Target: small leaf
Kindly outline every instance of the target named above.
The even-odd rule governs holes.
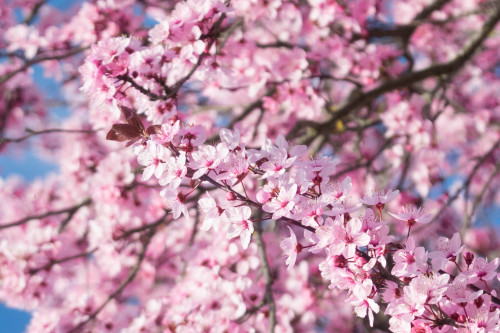
[[[117,141],[121,142],[134,139],[137,141],[144,134],[141,130],[134,126],[129,124],[114,124],[111,129],[108,133],[106,139],[109,140]]]
[[[140,118],[136,113],[135,111],[127,107],[121,106],[120,107],[120,108],[124,117],[128,124],[138,128],[143,133],[145,129],[143,124]]]
[[[150,135],[156,134],[161,128],[161,126],[157,125],[151,125],[153,126],[149,126],[146,130],[146,133]]]

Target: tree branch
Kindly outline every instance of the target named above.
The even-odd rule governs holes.
[[[90,255],[96,251],[97,251],[97,248],[90,251],[58,259],[50,259],[49,263],[43,266],[37,268],[33,268],[29,269],[29,274],[33,275],[43,270],[48,270],[53,267],[52,266],[76,259],[80,258],[84,258]]]
[[[152,228],[156,228],[160,225],[165,222],[165,218],[170,214],[170,210],[166,210],[164,214],[157,220],[156,221],[149,224],[146,224],[142,226],[130,229],[125,231],[120,235],[113,240],[116,240],[126,238],[135,233],[141,232]],[[170,220],[168,223],[172,222],[174,220]]]
[[[76,47],[78,48],[71,49],[66,53],[58,55],[52,55],[42,56],[28,61],[18,69],[5,74],[2,76],[0,76],[0,86],[6,82],[19,73],[24,71],[34,65],[41,62],[51,60],[59,60],[70,57],[79,53],[89,48],[87,47]]]
[[[500,19],[500,5],[497,5],[494,13],[490,16],[481,29],[462,51],[450,62],[437,64],[431,66],[425,69],[419,71],[406,73],[397,78],[389,80],[381,84],[377,87],[360,94],[355,97],[344,102],[337,110],[331,119],[321,124],[317,124],[316,129],[318,133],[328,134],[334,128],[336,121],[344,117],[355,110],[366,106],[376,98],[386,93],[408,87],[415,83],[431,77],[447,74],[449,74],[461,68],[471,57],[492,31]],[[298,129],[304,126],[299,120],[287,136],[289,138],[295,136]]]
[[[262,210],[262,205],[242,195],[227,185],[223,185],[217,182],[207,175],[206,174],[199,178],[201,179],[199,180],[208,182],[216,187],[225,191],[230,192],[236,196],[238,200],[242,201],[249,205],[257,208]],[[309,226],[306,226],[299,222],[293,219],[285,217],[281,217],[279,220],[293,224],[301,228],[306,229],[312,232],[315,232],[315,229]]]
[[[48,1],[46,0],[40,0],[35,4],[33,8],[23,22],[27,25],[31,25],[33,22],[42,6]]]
[[[262,225],[258,222],[255,227],[256,232],[255,235],[256,242],[258,247],[258,251],[262,267],[261,266],[265,281],[265,292],[263,302],[269,305],[269,332],[274,333],[276,324],[276,306],[273,295],[272,290],[272,286],[274,281],[270,267],[267,257],[265,244],[262,238]]]
[[[37,220],[46,218],[50,216],[62,214],[66,213],[70,214],[67,216],[71,217],[75,214],[77,210],[84,206],[90,205],[92,201],[89,197],[82,202],[74,206],[58,210],[52,211],[47,212],[39,215],[28,216],[20,220],[6,224],[0,225],[0,229],[4,229],[24,224],[32,220]],[[64,221],[63,224],[64,226]]]
[[[449,198],[446,203],[439,211],[434,217],[431,222],[434,222],[458,197],[462,191],[468,187],[472,181],[473,178],[483,163],[493,154],[496,149],[500,147],[500,140],[498,140],[493,146],[486,154],[482,156],[474,166],[471,172],[465,181],[459,189],[455,191],[454,195]]]
[[[142,242],[142,249],[138,257],[136,264],[130,272],[127,277],[118,287],[113,293],[109,295],[105,301],[85,320],[69,331],[68,333],[75,333],[80,331],[86,324],[95,319],[100,312],[107,306],[107,304],[121,294],[124,289],[133,281],[138,272],[145,257],[146,252],[151,239],[155,232],[155,228],[151,228],[145,238]]]
[[[28,139],[29,138],[33,136],[38,135],[50,133],[94,133],[103,129],[90,130],[80,129],[48,129],[37,131],[27,128],[24,130],[30,134],[21,137],[15,138],[0,138],[0,147],[2,144],[9,143],[18,143]]]

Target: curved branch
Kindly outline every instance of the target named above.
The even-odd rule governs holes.
[[[50,133],[88,133],[86,134],[94,133],[103,129],[90,130],[80,129],[48,129],[37,131],[35,131],[27,128],[24,130],[30,134],[21,137],[15,138],[0,138],[0,145],[7,143],[18,143],[28,139],[29,138],[33,136]]]
[[[459,197],[460,193],[468,187],[472,181],[475,175],[484,162],[494,153],[494,151],[500,147],[500,140],[498,140],[487,153],[482,156],[474,166],[471,172],[465,181],[459,189],[455,191],[454,195],[449,198],[444,206],[440,209],[431,222],[434,222],[453,202]]]
[[[316,129],[318,133],[328,134],[334,127],[336,122],[355,110],[366,106],[378,97],[386,93],[408,87],[415,83],[431,77],[449,74],[458,70],[469,60],[495,27],[500,19],[500,5],[497,5],[495,11],[484,24],[480,31],[454,59],[446,63],[436,64],[419,71],[406,73],[397,78],[389,80],[372,89],[358,95],[354,99],[350,99],[344,102],[337,110],[332,118],[324,123],[317,124]],[[295,136],[297,130],[304,126],[301,122],[297,122],[294,128],[287,136],[289,138]]]
[[[258,248],[258,251],[262,266],[261,266],[265,281],[265,292],[263,302],[269,305],[269,332],[274,333],[276,324],[276,306],[273,295],[272,291],[272,287],[274,280],[271,271],[266,252],[266,248],[262,238],[262,228],[261,224],[257,224],[255,230],[256,228],[256,235],[255,237]]]
[[[50,216],[68,213],[69,219],[65,219],[69,221],[69,220],[81,207],[86,206],[91,204],[92,201],[89,197],[82,202],[74,206],[58,210],[52,211],[47,212],[39,215],[28,216],[24,218],[17,221],[1,225],[0,224],[0,229],[4,229],[24,224],[32,220],[38,220],[46,218]],[[65,225],[64,221],[62,225]]]
[[[87,47],[76,47],[78,48],[71,49],[66,53],[58,55],[51,55],[43,56],[28,61],[23,65],[19,68],[3,75],[4,76],[0,76],[0,86],[6,82],[16,75],[26,70],[32,66],[36,64],[44,61],[53,60],[59,60],[70,57],[79,53],[89,48]]]
[[[37,268],[33,268],[29,269],[29,274],[35,274],[43,270],[48,270],[53,267],[52,266],[76,259],[80,258],[84,258],[92,254],[96,251],[97,251],[97,248],[94,249],[90,251],[58,259],[50,259],[49,263],[43,266]]]
[[[75,333],[80,331],[86,324],[95,319],[100,312],[107,306],[107,304],[120,295],[123,290],[133,281],[138,272],[145,257],[146,251],[155,231],[155,228],[151,228],[145,239],[143,240],[142,245],[142,249],[139,255],[136,263],[132,270],[129,273],[127,277],[118,287],[114,292],[110,294],[107,298],[95,311],[90,314],[88,318],[69,331],[68,333]]]
[[[115,240],[126,238],[135,233],[141,232],[150,229],[158,227],[160,225],[165,222],[165,218],[170,214],[170,211],[165,211],[165,213],[157,220],[156,221],[149,224],[146,224],[142,226],[130,229],[123,232],[124,233],[115,238]],[[168,220],[168,224],[173,221],[174,220],[170,220],[169,222]]]

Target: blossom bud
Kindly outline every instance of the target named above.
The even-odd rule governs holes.
[[[236,195],[232,192],[228,192],[226,195],[226,200],[229,201],[233,201],[237,199]]]
[[[465,261],[467,266],[470,266],[472,263],[474,259],[474,254],[471,252],[466,252],[463,256],[463,257]]]
[[[465,323],[465,316],[463,315],[461,315],[457,313],[454,313],[449,316],[454,320],[459,323]]]
[[[480,296],[474,300],[474,303],[477,308],[480,308],[484,303],[484,299]]]
[[[337,256],[331,256],[333,257],[329,258],[330,262],[330,264],[334,266],[335,267],[341,268],[345,268],[347,265],[347,260],[343,255],[339,255]]]
[[[267,203],[270,199],[271,197],[270,193],[263,190],[259,190],[261,191],[257,192],[256,198],[259,203],[263,204]]]
[[[367,260],[363,257],[358,257],[355,262],[355,265],[360,268],[362,268],[367,262]]]
[[[400,280],[407,284],[409,284],[411,282],[412,278],[410,277],[400,277]]]

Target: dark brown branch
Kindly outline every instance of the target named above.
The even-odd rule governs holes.
[[[29,138],[33,136],[38,135],[50,133],[94,133],[103,129],[90,130],[80,129],[49,129],[38,131],[32,130],[28,128],[24,130],[30,134],[17,138],[0,138],[0,145],[6,143],[18,143],[28,139]]]
[[[394,38],[400,38],[404,41],[408,40],[414,32],[419,25],[422,24],[422,21],[428,18],[433,12],[442,8],[446,3],[450,2],[450,0],[437,0],[426,7],[418,14],[416,15],[414,20],[410,24],[402,25],[396,25],[396,26],[384,29],[385,28],[372,28],[368,30],[368,36],[356,35],[353,36],[353,41],[363,38],[369,39],[374,38],[383,38],[387,37]]]
[[[411,152],[409,151],[405,153],[403,164],[403,168],[398,184],[396,188],[400,191],[402,191],[405,180],[410,166],[411,160]]]
[[[272,290],[272,286],[274,281],[269,263],[267,257],[265,244],[262,238],[262,225],[258,222],[255,227],[256,231],[255,235],[255,239],[258,247],[258,251],[261,263],[261,267],[265,282],[265,292],[263,301],[269,306],[269,332],[274,333],[276,324],[276,306],[273,295]]]
[[[459,197],[460,193],[470,186],[470,184],[475,175],[484,162],[494,153],[494,151],[500,147],[500,140],[498,140],[486,154],[479,158],[478,162],[474,166],[471,172],[465,181],[459,189],[455,191],[454,195],[449,197],[445,205],[440,209],[431,222],[434,222],[453,202]]]
[[[127,277],[118,287],[114,292],[110,294],[107,298],[95,311],[90,314],[88,318],[69,331],[69,333],[75,333],[80,331],[86,324],[95,319],[100,312],[107,306],[107,304],[121,294],[124,289],[133,281],[138,272],[145,257],[146,252],[150,242],[155,232],[156,228],[151,228],[145,238],[142,242],[142,249],[138,257],[136,264],[133,268],[129,273]]]
[[[165,222],[165,218],[171,213],[167,210],[158,220],[149,224],[146,224],[142,226],[130,229],[125,231],[116,238],[114,239],[117,240],[125,238],[126,238],[133,234],[137,233],[154,228],[155,229],[159,226]],[[166,225],[171,222],[174,220],[170,220]]]
[[[80,258],[85,258],[93,253],[97,250],[97,248],[90,251],[58,259],[50,259],[48,263],[46,265],[36,268],[29,269],[29,274],[33,275],[43,270],[50,270],[54,265],[59,264]]]
[[[274,86],[268,90],[264,95],[250,104],[246,107],[245,108],[242,113],[233,119],[232,120],[228,127],[229,128],[233,128],[236,123],[243,120],[244,119],[254,110],[258,108],[261,108],[263,104],[263,100],[261,100],[265,97],[269,97],[276,93],[276,86]]]
[[[227,16],[223,13],[219,18],[214,24],[209,31],[206,36],[211,36],[210,40],[206,48],[206,52],[202,53],[198,58],[197,62],[185,76],[174,84],[167,92],[166,99],[175,97],[179,90],[186,81],[188,81],[202,63],[205,57],[209,55],[209,51],[217,39],[219,37],[222,23]]]
[[[498,174],[499,176],[500,170],[500,165],[497,165],[497,166],[494,172],[488,178],[484,184],[484,185],[480,192],[476,197],[473,203],[473,205],[470,213],[468,214],[467,215],[461,230],[461,234],[462,238],[462,240],[464,236],[472,221],[472,219],[475,213],[477,208],[480,204],[484,196],[490,187],[493,181]]]
[[[6,82],[16,75],[26,70],[32,66],[36,64],[44,61],[53,60],[59,60],[73,56],[89,48],[87,47],[76,47],[78,48],[71,49],[67,52],[59,55],[52,55],[42,56],[28,61],[23,65],[19,68],[3,75],[4,76],[0,76],[0,86]]]
[[[26,18],[25,17],[24,23],[28,25],[31,25],[33,22],[42,6],[48,1],[46,0],[41,0],[36,3]]]
[[[151,101],[164,100],[168,99],[167,98],[163,96],[158,95],[138,84],[131,78],[128,75],[124,74],[125,75],[121,75],[117,76],[118,79],[124,81],[128,83],[134,88],[139,91],[143,94],[147,96],[148,96]]]
[[[364,162],[360,161],[359,162],[348,167],[340,171],[333,176],[333,178],[337,179],[345,174],[361,168],[370,167],[377,158],[391,145],[393,141],[397,136],[393,136],[393,137],[388,138],[375,153],[374,155]]]
[[[237,198],[239,200],[244,202],[249,205],[262,210],[262,205],[250,199],[249,199],[237,192],[229,186],[220,184],[207,175],[203,175],[199,180],[208,182],[216,187],[225,191],[233,193]],[[301,228],[306,229],[312,232],[315,232],[315,229],[309,226],[305,226],[298,221],[285,217],[281,217],[279,220],[295,225]]]
[[[344,102],[337,110],[332,118],[326,122],[321,124],[317,124],[316,129],[318,133],[329,133],[334,127],[336,122],[350,113],[358,109],[366,106],[378,97],[386,93],[408,87],[417,82],[419,82],[428,78],[452,73],[460,69],[473,55],[492,31],[500,19],[500,5],[498,5],[494,14],[490,16],[483,26],[480,31],[454,59],[446,63],[436,64],[419,71],[406,73],[397,78],[392,79],[382,83],[377,87],[360,94],[355,97]],[[292,137],[296,135],[297,130],[304,126],[300,121],[294,127],[287,137]]]
[[[52,216],[67,213],[71,216],[73,216],[77,210],[84,206],[90,205],[92,201],[89,197],[82,202],[74,206],[58,210],[52,211],[47,212],[39,215],[28,216],[20,220],[13,222],[0,225],[0,229],[4,229],[24,224],[32,220],[38,220],[46,218]]]

